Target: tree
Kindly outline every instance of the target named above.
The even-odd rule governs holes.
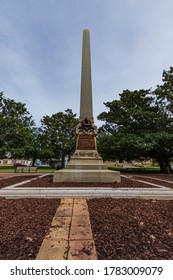
[[[29,157],[28,152],[32,144],[32,138],[33,128],[35,124],[30,114],[27,110],[25,105],[20,102],[16,102],[12,99],[6,98],[2,91],[0,94],[0,157],[2,158],[10,154],[14,158],[24,158]]]
[[[36,159],[41,159],[43,154],[41,142],[41,129],[38,127],[33,127],[31,131],[31,140],[32,141],[28,142],[27,148],[25,154],[25,158],[29,158],[32,159],[32,164],[34,167]]]
[[[171,144],[173,140],[173,107],[172,105],[173,97],[172,93],[173,89],[173,77],[172,79],[173,67],[169,72],[163,71],[163,80],[164,84],[161,86],[157,86],[156,90],[138,90],[132,91],[126,90],[120,95],[120,99],[105,103],[104,102],[109,112],[103,112],[97,118],[106,122],[100,129],[100,135],[98,139],[100,151],[102,153],[104,158],[107,153],[107,159],[113,159],[125,160],[144,158],[150,157],[158,161],[162,172],[168,173],[170,168],[170,160],[173,156],[173,145]]]
[[[122,162],[126,160],[128,161],[139,158],[139,154],[140,154],[142,158],[142,149],[144,144],[143,142],[143,138],[138,136],[130,135],[126,136],[122,133],[116,133],[110,134],[112,133],[101,132],[99,128],[99,133],[97,138],[98,148],[99,152],[103,158],[103,160],[111,160],[113,161],[118,160]]]
[[[51,116],[44,116],[41,121],[41,130],[40,139],[42,148],[42,157],[49,158],[60,158],[61,160],[61,167],[63,168],[65,164],[65,158],[66,156],[70,157],[72,153],[73,153],[75,149],[76,137],[75,130],[77,123],[76,114],[73,114],[72,109],[68,109],[64,111],[66,112],[65,113],[61,112],[54,114],[50,117]]]

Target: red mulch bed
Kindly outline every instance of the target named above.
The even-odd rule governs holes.
[[[121,199],[102,198],[88,200],[89,209],[93,233],[97,251],[98,259],[106,260],[123,259],[173,259],[173,201],[164,201],[129,199]],[[21,259],[35,259],[43,239],[51,224],[52,219],[60,202],[60,199],[24,199],[12,200],[0,199],[0,259],[12,259],[16,260]],[[52,176],[47,176],[30,183],[24,186],[39,187],[57,187],[52,182]],[[145,187],[150,185],[141,184],[130,179],[122,178],[122,183],[106,183],[107,186],[122,187],[137,187],[141,186]],[[86,184],[77,183],[67,186],[86,186]],[[92,183],[92,186],[104,186],[102,184]],[[12,179],[12,184],[16,183],[17,177]],[[24,180],[28,179],[28,176],[21,176]],[[0,184],[5,181],[10,179],[0,180]],[[63,186],[68,184],[58,184],[58,186]],[[91,186],[89,182],[88,186]]]
[[[147,176],[147,178],[144,176],[134,176],[131,178],[138,180],[142,180],[147,182],[152,183],[166,187],[173,188],[173,181],[171,182],[159,181],[159,179],[168,181],[168,178],[166,177],[163,178],[165,179],[161,179],[161,177],[158,177],[157,180],[153,178],[148,178]]]
[[[89,187],[94,187],[96,188],[101,187],[120,188],[153,188],[153,186],[133,181],[133,180],[122,177],[121,179],[121,183],[114,182],[112,183],[77,183],[53,183],[53,175],[48,175],[48,176],[40,178],[37,179],[33,181],[20,186],[18,187],[43,187],[47,188],[70,187],[84,187],[82,188]]]
[[[46,233],[49,230],[53,217],[60,202],[60,199],[24,199],[12,200],[0,199],[0,260],[10,260],[35,259]]]
[[[14,174],[14,177],[4,178],[0,180],[0,189],[1,189],[5,187],[18,183],[19,183],[26,180],[37,177],[39,175],[33,175],[23,176],[17,175],[15,176]]]
[[[121,199],[101,198],[88,200],[88,204],[92,227],[93,235],[96,247],[98,259],[103,260],[126,259],[173,259],[173,201],[165,201],[130,199]],[[52,219],[60,202],[60,199],[26,199],[10,200],[0,199],[0,260],[10,260],[35,259],[41,245],[42,241],[50,227]]]
[[[93,234],[97,251],[98,259],[103,260],[134,259],[150,259],[173,259],[173,201],[169,201],[128,199],[118,199],[105,198],[101,199],[94,199],[88,200],[88,203],[91,221]]]

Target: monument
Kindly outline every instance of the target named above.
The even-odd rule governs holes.
[[[80,113],[79,122],[76,128],[76,149],[68,164],[65,169],[59,170],[54,172],[53,182],[113,182],[115,181],[120,182],[120,172],[108,170],[107,166],[104,163],[97,150],[96,136],[97,134],[97,128],[94,124],[93,112],[92,97],[91,65],[90,46],[90,35],[89,30],[85,29],[83,32],[82,55],[81,87],[80,100]]]

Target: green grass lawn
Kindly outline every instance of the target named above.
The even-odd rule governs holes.
[[[135,172],[133,171],[137,172],[141,172],[139,173],[144,172],[156,172],[156,173],[160,172],[160,168],[159,167],[151,166],[144,167],[144,170],[139,171],[135,171],[134,169],[134,171],[126,170],[127,169],[119,166],[109,166],[108,169],[122,172]]]
[[[38,167],[37,172],[46,173],[52,173],[57,170],[55,169],[57,168],[47,167]]]
[[[11,173],[15,172],[15,168],[12,166],[0,166],[0,173]]]
[[[0,166],[0,173],[15,173],[15,167],[11,166]],[[37,172],[39,173],[52,173],[57,169],[50,167],[38,167]],[[17,171],[17,173],[29,173],[28,171],[24,172],[20,171]],[[36,172],[32,172],[35,173],[36,173]]]
[[[11,166],[0,166],[0,173],[15,173],[15,167]],[[56,169],[51,167],[38,167],[37,172],[39,173],[54,173],[52,172],[56,171]],[[138,172],[160,172],[160,168],[159,167],[149,166],[150,167],[145,167],[145,170],[142,170]],[[134,171],[129,171],[124,168],[117,166],[109,166],[108,169],[122,172],[132,172]],[[17,173],[30,173],[27,171],[23,172],[21,171],[17,171]],[[36,172],[32,172],[35,173],[36,173]]]

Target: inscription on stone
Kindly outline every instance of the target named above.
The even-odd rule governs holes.
[[[78,142],[77,149],[82,150],[91,150],[96,149],[95,144],[95,137],[92,135],[78,135]]]

